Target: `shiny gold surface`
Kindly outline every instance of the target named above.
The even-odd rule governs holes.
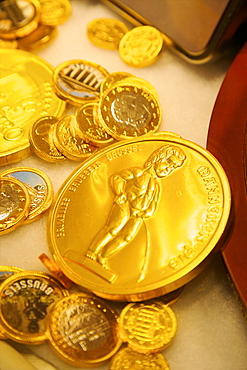
[[[31,129],[29,134],[30,144],[33,151],[41,158],[49,162],[64,161],[66,158],[57,148],[55,144],[55,135],[56,125],[59,120],[57,117],[51,116],[45,116],[35,121]]]
[[[117,72],[109,73],[102,82],[100,88],[100,89],[101,94],[105,94],[103,93],[110,88],[116,83],[121,81],[128,77],[133,77],[133,75],[127,72],[125,72],[119,71],[121,72]]]
[[[130,303],[121,311],[119,319],[119,334],[123,342],[127,342],[129,347],[137,352],[145,354],[157,353],[167,347],[173,339],[177,330],[177,320],[175,314],[171,308],[160,301],[155,301],[151,303]]]
[[[196,276],[202,269],[202,263],[213,249],[224,231],[229,215],[231,200],[228,181],[222,168],[212,155],[201,147],[176,135],[162,133],[162,135],[154,135],[120,142],[101,150],[85,162],[69,177],[57,195],[56,201],[50,213],[47,231],[49,247],[55,261],[61,269],[70,279],[103,297],[115,300],[139,301],[159,296],[179,288]]]
[[[0,286],[0,323],[8,338],[21,343],[32,344],[36,344],[41,343],[46,340],[46,322],[48,314],[53,304],[68,294],[67,290],[62,287],[58,281],[51,276],[42,272],[32,271],[26,271],[24,272],[19,272],[7,278]]]
[[[27,189],[23,183],[16,179],[12,178],[8,178],[0,177],[0,236],[14,230],[24,222],[28,215],[30,206],[30,198]]]
[[[98,112],[98,102],[92,102],[83,104],[80,108],[78,108],[75,114],[78,130],[78,134],[86,141],[96,146],[101,147],[110,144],[114,141],[113,137],[107,133],[107,132],[98,120],[97,116]]]
[[[58,65],[55,69],[53,75],[53,86],[57,95],[62,99],[68,102],[73,105],[80,105],[88,101],[95,100],[99,100],[100,88],[101,83],[107,75],[108,73],[104,68],[97,64],[93,62],[84,60],[79,60],[77,59],[64,62]]]
[[[53,187],[52,183],[50,179],[44,172],[40,170],[35,168],[23,167],[17,167],[6,170],[1,173],[1,176],[6,176],[18,179],[20,181],[26,186],[30,197],[30,207],[29,212],[27,217],[24,221],[24,223],[28,223],[34,221],[42,215],[50,206],[53,199]]]
[[[138,370],[169,370],[170,368],[167,362],[164,357],[161,353],[152,354],[148,355],[138,353],[134,351],[129,348],[123,348],[112,358],[109,369],[112,370],[121,370],[125,369]]]
[[[162,49],[163,45],[163,38],[159,30],[154,27],[150,26],[140,26],[134,28],[125,34],[121,40],[119,46],[119,52],[120,56],[125,63],[131,66],[136,67],[145,67],[155,62],[158,56]]]
[[[119,339],[117,331],[118,325],[117,321],[118,315],[107,303],[93,296],[82,293],[75,293],[61,300],[54,305],[49,317],[48,324],[48,339],[54,352],[65,361],[77,367],[90,367],[99,366],[105,362],[117,352],[123,342]]]
[[[78,161],[82,161],[93,154],[97,149],[95,146],[89,144],[78,135],[78,131],[76,129],[76,119],[74,115],[67,115],[57,122],[55,131],[54,142],[59,151],[67,158]]]
[[[138,84],[136,80],[132,80],[128,82],[128,77],[124,81],[113,85],[101,96],[98,110],[100,122],[107,132],[117,140],[132,138],[142,135],[154,133],[160,127],[162,116],[161,108],[156,94],[155,94],[145,85]]]
[[[14,274],[14,273],[23,271],[23,269],[13,266],[1,266],[0,264],[0,284],[8,277]]]
[[[44,47],[48,45],[50,42],[54,40],[58,33],[58,29],[54,26],[39,24],[36,30],[35,30],[31,33],[25,37],[20,38],[17,42],[18,46],[18,48],[24,50],[29,51],[33,51],[39,49],[39,50]]]
[[[41,22],[44,26],[45,25],[57,26],[63,23],[71,16],[72,10],[71,4],[69,0],[39,0],[41,7]]]
[[[0,86],[2,99],[0,105],[0,117],[1,121],[0,132],[0,165],[16,162],[26,157],[30,154],[29,136],[29,131],[33,123],[43,115],[52,115],[60,117],[63,112],[66,104],[58,98],[53,91],[51,84],[51,79],[53,67],[41,58],[27,52],[19,50],[1,49],[0,70],[1,79]]]
[[[87,35],[89,39],[94,45],[107,49],[113,50],[118,49],[119,43],[122,38],[129,30],[127,26],[122,22],[116,19],[104,18],[96,19],[91,21],[87,26]]]

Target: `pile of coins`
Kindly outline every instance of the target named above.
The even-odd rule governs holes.
[[[139,26],[129,30],[127,26],[122,22],[116,19],[101,18],[93,20],[87,25],[87,35],[90,41],[96,46],[112,50],[117,49],[119,50],[119,55],[124,62],[130,66],[139,68],[148,66],[155,62],[162,50],[163,46],[163,38],[161,32],[153,26]]]
[[[100,148],[117,141],[138,137],[156,132],[160,126],[162,117],[158,95],[156,90],[148,81],[125,72],[108,73],[104,68],[95,63],[83,60],[72,60],[61,64],[54,69],[53,76],[53,87],[57,96],[71,105],[76,107],[76,111],[72,114],[60,118],[52,116],[43,116],[34,123],[30,131],[30,145],[34,152],[41,158],[51,162],[62,161],[66,159],[81,161],[93,154]]]
[[[165,370],[169,370],[169,365],[160,351],[170,345],[176,333],[177,327],[176,317],[170,305],[179,298],[182,290],[180,289],[157,300],[138,303],[127,303],[121,311],[110,306],[108,302],[90,293],[85,293],[76,285],[69,290],[64,287],[56,278],[46,273],[35,271],[25,271],[19,268],[8,266],[0,266],[0,339],[10,339],[16,342],[30,345],[48,342],[55,354],[68,363],[78,367],[97,367],[110,360],[109,369],[118,370],[125,368],[131,368],[137,363],[144,369],[149,369],[154,366]]]
[[[20,225],[29,223],[36,220],[38,218],[50,207],[53,199],[53,187],[51,181],[48,176],[41,171],[37,169],[25,167],[19,167],[7,170],[1,173],[0,180],[0,236],[14,230]]]
[[[57,36],[57,26],[65,22],[70,17],[72,10],[71,4],[69,0],[4,0],[0,2],[0,48],[10,48],[14,49],[18,48],[23,50],[32,51],[45,46]]]

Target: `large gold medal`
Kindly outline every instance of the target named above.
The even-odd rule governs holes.
[[[50,213],[48,228],[48,241],[53,257],[63,272],[73,281],[103,297],[116,300],[138,301],[159,296],[177,289],[189,281],[201,271],[203,262],[213,249],[225,230],[229,216],[231,200],[228,180],[222,168],[216,159],[202,147],[176,135],[162,133],[120,142],[101,150],[84,162],[69,178],[60,190],[55,203]]]

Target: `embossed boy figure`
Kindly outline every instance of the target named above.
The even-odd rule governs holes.
[[[136,167],[124,170],[111,176],[111,183],[113,191],[116,194],[113,205],[105,225],[94,238],[86,254],[87,257],[101,264],[102,267],[109,269],[108,258],[126,246],[134,238],[145,219],[151,217],[155,212],[159,203],[160,188],[158,179],[163,178],[169,175],[175,170],[183,165],[186,157],[183,151],[178,147],[171,145],[166,145],[155,151],[151,155],[144,165],[143,169]]]

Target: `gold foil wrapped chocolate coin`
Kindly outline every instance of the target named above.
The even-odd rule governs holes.
[[[0,287],[0,324],[8,338],[18,342],[29,344],[36,344],[41,343],[46,340],[46,324],[47,316],[52,306],[55,302],[68,294],[67,290],[63,288],[58,281],[48,274],[34,271],[17,272],[5,280]]]
[[[48,339],[54,352],[61,358],[68,363],[78,367],[90,367],[99,366],[105,362],[117,352],[122,343],[118,336],[117,330],[118,326],[117,320],[118,316],[114,310],[103,301],[93,296],[82,293],[74,293],[58,302],[51,310],[47,324],[48,332]]]
[[[177,289],[187,283],[202,270],[208,257],[221,237],[227,225],[231,203],[230,187],[224,171],[219,163],[210,153],[200,146],[171,133],[163,134],[122,141],[102,149],[93,155],[71,174],[59,191],[54,204],[50,212],[47,232],[49,248],[54,259],[61,269],[71,280],[105,298],[116,300],[139,301],[157,297]]]

